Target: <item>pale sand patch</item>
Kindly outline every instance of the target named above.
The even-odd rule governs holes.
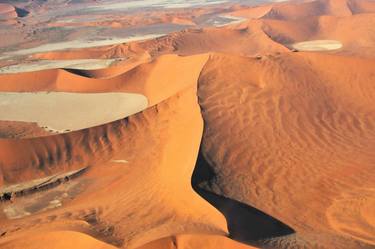
[[[65,132],[83,129],[107,123],[124,118],[148,108],[148,101],[145,95],[129,93],[78,93],[56,92],[44,92],[26,93],[4,92],[0,94],[0,120],[11,121],[35,122],[43,128],[61,132]]]
[[[229,2],[228,0],[218,0],[214,1],[210,0],[188,0],[190,1],[182,0],[138,0],[136,1],[129,1],[118,3],[101,3],[95,6],[90,7],[87,9],[96,10],[121,10],[121,9],[125,10],[154,7],[155,8],[164,8],[168,9],[173,8],[185,8],[201,6],[211,5]]]
[[[0,74],[9,74],[25,72],[30,72],[44,70],[60,68],[76,69],[81,70],[94,70],[106,68],[116,61],[116,59],[77,59],[75,60],[43,60],[33,61],[26,63],[19,64],[7,66],[0,68]]]
[[[54,43],[45,44],[37,47],[8,52],[0,57],[1,59],[10,58],[15,56],[30,55],[36,53],[50,52],[63,50],[70,49],[87,48],[105,46],[131,42],[136,41],[151,39],[166,35],[163,33],[158,33],[156,34],[136,35],[123,38],[118,38],[116,37],[108,39],[98,40],[77,40]]]
[[[8,206],[3,209],[3,211],[4,213],[8,219],[18,219],[27,216],[28,216],[32,213],[25,211],[22,207],[14,206]]]
[[[118,159],[120,160],[113,160],[110,162],[119,163],[130,163],[126,160]]]
[[[334,40],[310,40],[312,41],[307,41],[296,43],[293,44],[292,47],[300,51],[323,51],[336,50],[341,48],[342,47],[342,43],[340,41]]]
[[[8,219],[18,219],[35,213],[57,208],[62,206],[65,201],[75,197],[76,194],[82,190],[83,185],[78,181],[66,181],[78,176],[84,172],[87,168],[82,168],[80,169],[71,171],[29,181],[0,188],[0,196],[6,193],[12,193],[12,195],[17,197],[21,196],[24,198],[16,198],[15,201],[9,202],[5,202],[3,206],[3,212]],[[52,186],[57,188],[49,190]],[[40,192],[34,193],[39,190],[45,190]],[[31,196],[27,195],[33,193],[35,194]],[[67,182],[64,184],[58,185],[63,182]]]

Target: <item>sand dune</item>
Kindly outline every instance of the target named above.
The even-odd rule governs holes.
[[[365,173],[370,171],[375,159],[372,152],[374,147],[374,110],[371,103],[375,93],[372,81],[373,60],[364,60],[340,57],[330,55],[297,53],[265,58],[261,60],[223,56],[212,57],[200,78],[199,97],[207,127],[203,140],[203,152],[217,174],[208,183],[202,185],[216,193],[253,205],[294,228],[301,237],[305,233],[331,234],[317,241],[308,237],[304,238],[311,247],[326,244],[336,243],[337,247],[358,248],[365,245],[346,238],[340,238],[342,234],[329,224],[327,219],[321,219],[331,212],[330,202],[335,202],[341,193],[345,193],[348,188],[371,188],[374,175]],[[364,231],[361,224],[351,223],[352,235],[356,236],[354,231]],[[305,210],[303,216],[293,215],[301,209]],[[223,110],[227,115],[220,115],[216,108]],[[356,73],[344,68],[357,68]]]
[[[367,0],[329,0],[274,2],[253,6],[215,1],[167,1],[89,2],[73,1],[17,3],[17,7],[32,10],[27,18],[14,18],[22,31],[27,30],[25,44],[6,47],[1,50],[9,59],[0,63],[8,67],[6,74],[0,74],[0,248],[114,248],[165,249],[268,248],[272,249],[311,248],[369,249],[375,246],[374,172],[375,156],[375,59],[375,3]],[[145,40],[107,39],[86,43],[90,31],[100,32],[103,37],[124,37],[123,31],[132,26],[142,28],[146,25],[164,22],[190,26],[185,29]],[[88,25],[56,26],[68,14],[68,20],[79,20]],[[57,42],[50,29],[60,29],[67,42]],[[75,6],[96,6],[84,12],[71,13]],[[31,23],[49,27],[41,32],[31,27]],[[56,16],[51,26],[47,26],[48,14]],[[0,16],[12,9],[1,4]],[[113,18],[119,16],[118,23],[112,24]],[[53,129],[67,132],[58,135]],[[0,23],[0,32],[7,26]],[[113,30],[103,28],[113,24]],[[50,132],[38,126],[49,127]],[[69,31],[73,26],[78,32]]]
[[[35,233],[30,236],[25,237],[21,240],[11,240],[1,245],[4,249],[18,248],[41,249],[45,248],[52,249],[71,248],[76,247],[84,249],[89,249],[93,248],[102,249],[115,249],[116,247],[110,245],[102,242],[91,237],[83,233],[68,231],[57,231],[53,232],[39,232]]]
[[[5,102],[4,115],[14,119],[29,116],[27,121],[54,122],[48,124],[56,129],[80,129],[87,125],[92,126],[123,118],[132,112],[137,112],[146,107],[143,95],[148,99],[148,106],[153,106],[176,94],[192,85],[196,84],[201,69],[209,56],[205,55],[186,57],[179,57],[174,55],[161,57],[156,61],[140,66],[129,72],[116,78],[101,80],[86,78],[62,71],[44,71],[33,73],[3,75],[2,83],[3,91],[14,89],[21,90],[20,86],[27,87],[22,91],[38,90],[81,92],[81,94],[76,93],[46,92],[38,94],[34,93],[3,93],[3,96],[10,96],[19,107],[24,104],[24,108],[19,108],[17,112],[9,112],[7,105],[11,102]],[[7,181],[12,182],[17,181],[17,176],[21,179],[28,179],[43,172],[47,173],[51,170],[56,171],[60,168],[46,169],[45,164],[48,161],[59,164],[72,157],[71,153],[60,155],[66,150],[65,146],[71,147],[69,140],[85,140],[88,135],[85,131],[77,133],[69,133],[64,136],[54,136],[51,140],[45,138],[26,140],[0,140],[5,148],[1,153],[3,172],[7,172],[11,169],[16,171],[18,167],[30,168],[30,172],[26,170],[15,177],[10,172],[6,178],[11,177]],[[101,95],[109,105],[111,100],[114,105],[109,107],[101,105],[92,110],[92,101],[102,103],[98,99]],[[63,112],[56,117],[57,109],[48,109],[43,106],[43,100],[49,101]],[[36,110],[28,111],[33,106],[40,104],[45,116],[32,114]],[[69,100],[69,105],[58,105],[59,102],[53,102],[57,95],[63,101]],[[114,90],[122,93],[82,94],[89,92],[104,92]],[[125,108],[115,108],[119,104],[112,96],[118,96]],[[90,125],[88,119],[81,115],[88,112],[93,114]],[[21,156],[14,157],[21,147],[25,157]],[[26,85],[20,80],[24,76],[31,81]],[[100,110],[108,116],[99,116],[94,114]],[[79,161],[69,166],[80,168]],[[69,97],[80,96],[75,102]],[[93,139],[98,139],[105,144],[107,140],[103,140],[94,136]],[[32,105],[25,104],[28,97]],[[94,148],[101,149],[100,145],[95,145]],[[86,98],[86,108],[82,105]],[[77,81],[74,85],[70,84],[73,80]],[[38,149],[38,143],[44,144]],[[168,87],[169,82],[176,82]],[[18,118],[10,116],[19,114]],[[23,95],[27,98],[16,98]],[[55,144],[52,148],[48,148],[51,144]],[[10,108],[17,108],[13,104]],[[90,165],[95,158],[91,158]],[[128,94],[130,92],[139,94]],[[45,145],[48,149],[44,151]],[[58,116],[63,119],[58,120]],[[36,120],[43,117],[44,119]],[[39,79],[44,79],[44,82]]]
[[[122,92],[142,94],[148,99],[149,106],[152,106],[162,101],[184,89],[198,79],[200,71],[210,55],[206,54],[194,55],[196,56],[183,57],[175,55],[165,55],[160,57],[156,60],[138,66],[129,71],[125,71],[129,68],[122,68],[125,72],[115,77],[106,79],[93,79],[88,77],[84,77],[61,69],[41,71],[25,73],[0,75],[0,91],[7,92],[15,92],[20,91],[24,92],[47,91],[75,92],[84,93],[113,92]],[[108,68],[107,73],[111,75],[113,68]],[[116,68],[114,73],[119,74]]]
[[[88,224],[86,232],[117,246],[130,247],[136,247],[151,241],[165,237],[172,236],[175,232],[182,233],[212,233],[225,234],[225,220],[218,212],[195,193],[190,186],[190,179],[194,166],[203,127],[197,103],[195,86],[186,90],[156,106],[132,117],[104,126],[90,129],[89,133],[82,131],[75,133],[64,135],[66,141],[70,140],[71,155],[69,161],[61,160],[60,169],[75,162],[81,165],[86,165],[95,162],[98,167],[94,167],[83,176],[69,182],[71,185],[75,180],[84,183],[83,192],[70,201],[66,201],[61,208],[38,214],[31,215],[26,218],[6,221],[2,229],[7,231],[7,237],[17,236],[20,232],[12,232],[11,227],[20,226],[22,232],[32,228],[34,219],[38,216],[44,220],[39,222],[37,228],[44,229],[55,227],[56,230],[74,230],[75,225],[68,222],[72,219],[86,220]],[[126,166],[108,161],[113,156],[120,158],[126,158],[129,162]],[[58,167],[55,160],[45,162],[45,168]],[[141,157],[137,156],[132,152],[142,148],[145,152]],[[43,139],[44,143],[56,141],[60,136]],[[53,219],[43,219],[47,215],[57,217]],[[79,138],[80,134],[88,134],[85,139]],[[139,204],[147,208],[139,212]],[[102,132],[106,133],[107,140],[103,140]],[[32,142],[43,142],[40,138]],[[174,134],[168,139],[166,134]],[[66,136],[75,136],[71,140]],[[172,151],[174,157],[168,157]],[[192,128],[187,131],[186,126]],[[167,138],[163,142],[160,138]],[[110,191],[114,195],[107,195]],[[174,150],[179,147],[178,153]],[[5,167],[3,171],[9,172]],[[140,224],[139,220],[145,220]],[[81,159],[77,159],[78,154]]]
[[[148,244],[138,248],[139,249],[171,249],[175,248],[184,249],[192,249],[201,248],[212,249],[220,248],[243,249],[254,249],[255,247],[250,246],[236,242],[227,238],[223,236],[209,235],[183,234],[185,235],[179,235],[154,241]]]

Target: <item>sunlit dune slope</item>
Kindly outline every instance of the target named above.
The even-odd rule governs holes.
[[[141,93],[148,99],[148,105],[153,106],[187,88],[196,84],[201,69],[208,58],[208,55],[201,55],[190,57],[180,57],[173,55],[161,57],[152,63],[142,65],[126,73],[114,78],[100,80],[84,77],[61,70],[53,70],[31,73],[4,75],[0,77],[2,91],[52,91],[75,92],[118,92]],[[90,144],[89,138],[106,143],[106,139],[90,133],[87,129],[74,133],[69,133],[65,135],[26,140],[0,139],[1,153],[1,167],[5,181],[14,182],[20,179],[27,179],[35,175],[39,172],[46,174],[69,167],[80,167],[84,164],[91,165],[95,160],[97,147],[85,158],[78,150],[85,150],[80,147],[75,148],[72,144],[73,141],[79,141]],[[15,175],[15,171],[20,172]]]
[[[124,73],[117,76],[106,79],[97,79],[78,75],[77,72],[69,72],[65,70],[59,69],[41,71],[25,73],[0,75],[0,91],[7,92],[61,91],[62,92],[81,92],[85,93],[94,92],[124,92],[139,93],[145,95],[149,101],[149,106],[156,104],[190,85],[196,81],[203,66],[208,58],[208,53],[189,57],[182,57],[175,55],[165,55],[151,62],[140,65],[128,71],[126,67],[121,69],[107,68],[108,74],[114,69],[119,74],[118,70],[124,70]],[[102,69],[105,75],[106,69]]]
[[[116,247],[102,242],[93,238],[90,236],[83,233],[68,231],[54,231],[56,232],[38,233],[33,233],[29,235],[24,237],[20,240],[18,239],[12,240],[1,245],[5,249],[27,248],[30,249],[58,249],[71,248],[90,249],[94,248],[101,249],[115,249]]]
[[[239,243],[223,236],[211,235],[185,234],[187,235],[179,235],[154,241],[137,249],[172,249],[176,248],[183,249],[199,249],[197,248],[214,249],[220,248],[227,249],[256,249],[254,247]]]
[[[374,107],[375,91],[373,70],[375,62],[370,60],[311,53],[290,53],[281,55],[264,57],[260,60],[232,56],[214,55],[206,65],[200,78],[198,94],[206,127],[203,139],[203,152],[215,173],[215,178],[201,185],[217,193],[254,206],[277,218],[297,230],[297,234],[307,234],[305,239],[313,247],[336,242],[338,247],[346,244],[346,248],[366,248],[364,243],[350,241],[350,237],[371,244],[375,243],[369,236],[373,233],[373,215],[365,209],[374,201],[373,183],[375,178],[372,168],[375,162],[375,111]],[[346,219],[336,214],[332,217],[332,213],[340,213],[345,204]],[[358,199],[348,197],[354,192],[361,193],[362,197]],[[318,241],[313,237],[317,234],[327,234]],[[356,68],[355,72],[346,68]]]
[[[314,0],[312,1],[291,1],[270,3],[263,6],[244,8],[233,12],[234,15],[243,16],[250,18],[275,19],[280,20],[302,20],[308,18],[319,16],[332,16],[341,17],[350,16],[362,13],[369,13],[375,11],[375,4],[373,1],[363,0]]]
[[[82,184],[82,190],[71,200],[64,201],[62,208],[38,213],[18,219],[2,221],[2,231],[6,231],[6,237],[0,241],[0,247],[9,243],[17,246],[24,233],[37,232],[42,234],[48,231],[75,231],[85,233],[118,247],[133,248],[161,238],[171,236],[177,233],[207,233],[226,234],[226,223],[223,216],[194,192],[190,184],[203,129],[203,123],[197,101],[196,86],[193,84],[170,98],[143,112],[122,120],[81,132],[76,132],[69,136],[87,134],[85,139],[75,139],[70,141],[69,148],[63,152],[63,156],[70,152],[70,161],[62,160],[61,168],[68,167],[69,162],[74,161],[78,164],[90,167],[86,173],[76,180]],[[67,136],[58,135],[44,140],[49,141],[39,148],[59,148],[57,144],[53,144],[54,139]],[[22,202],[15,202],[12,207],[17,211],[21,208]],[[56,167],[52,161],[47,161],[44,168]],[[86,238],[79,236],[77,243]],[[53,159],[59,154],[51,153]],[[45,234],[47,240],[53,235]],[[93,158],[89,164],[87,158]],[[64,239],[63,232],[60,239]],[[133,153],[138,150],[142,153]],[[48,154],[43,156],[48,159]]]
[[[374,58],[373,53],[375,49],[374,31],[372,27],[375,25],[375,13],[369,14],[362,14],[349,17],[335,17],[325,16],[309,18],[304,20],[293,21],[289,20],[263,20],[263,31],[271,37],[275,41],[290,47],[293,43],[314,40],[320,40],[324,39],[331,40],[336,40],[344,45],[337,53],[366,57],[370,57]]]

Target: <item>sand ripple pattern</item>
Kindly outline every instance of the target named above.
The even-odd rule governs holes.
[[[330,224],[325,217],[329,204],[336,201],[342,192],[355,186],[368,187],[374,182],[375,176],[372,168],[375,162],[375,111],[374,107],[375,89],[371,81],[371,69],[362,61],[363,68],[357,73],[344,72],[344,63],[353,64],[362,62],[346,60],[338,61],[327,68],[320,64],[325,60],[334,63],[330,55],[303,55],[287,56],[270,56],[259,59],[244,58],[216,55],[206,65],[199,82],[199,97],[203,116],[206,124],[203,141],[203,151],[216,173],[216,179],[207,185],[214,191],[256,207],[289,225],[299,232],[312,231],[321,232],[326,231]],[[346,243],[348,248],[359,248],[356,243]],[[337,240],[336,235],[332,235],[330,239]],[[364,205],[369,205],[367,198]]]

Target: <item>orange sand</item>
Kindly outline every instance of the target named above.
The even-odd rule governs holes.
[[[254,7],[236,6],[227,9],[225,14],[248,18],[246,22],[220,27],[195,27],[196,18],[215,12],[211,9],[201,8],[154,14],[148,20],[143,12],[131,22],[125,17],[117,22],[87,22],[70,26],[113,26],[117,29],[133,25],[168,22],[188,24],[191,28],[154,39],[94,48],[84,48],[33,54],[24,59],[123,59],[110,67],[97,70],[79,70],[59,69],[0,75],[0,92],[26,92],[49,91],[89,93],[121,92],[143,94],[148,100],[148,109],[125,118],[98,126],[61,134],[44,133],[33,122],[0,121],[0,187],[6,186],[87,167],[87,171],[81,175],[31,193],[5,194],[0,203],[0,248],[127,248],[152,249],[281,248],[322,248],[369,249],[375,246],[375,84],[375,2],[367,0],[315,0],[271,3]],[[341,45],[340,49],[303,52],[292,46],[301,42],[312,43],[317,40],[329,40]],[[13,11],[11,5],[0,5],[0,19]]]

